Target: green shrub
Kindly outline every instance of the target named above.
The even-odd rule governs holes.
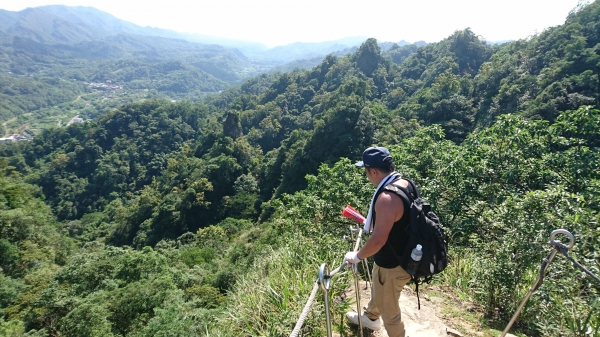
[[[210,263],[214,259],[216,255],[215,250],[211,247],[197,248],[199,247],[194,247],[188,249],[181,253],[180,257],[181,261],[185,263],[188,267],[192,267],[196,265],[200,265],[206,263]]]
[[[209,309],[213,309],[220,306],[226,299],[226,298],[218,289],[211,286],[205,285],[196,285],[185,289],[185,293],[188,299],[196,301],[194,302],[200,307]]]
[[[108,337],[113,336],[112,330],[112,325],[109,319],[111,313],[102,301],[98,301],[99,297],[91,298],[79,304],[64,317],[60,320],[59,328],[60,332],[66,336],[97,337]]]

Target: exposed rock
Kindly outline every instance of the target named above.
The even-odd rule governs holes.
[[[454,329],[447,327],[446,326],[446,331],[447,335],[455,337],[465,337],[460,332]]]

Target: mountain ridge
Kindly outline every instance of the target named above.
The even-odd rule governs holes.
[[[166,29],[148,26],[143,27],[127,21],[120,19],[109,13],[87,6],[50,5],[24,9],[17,12],[0,10],[0,31],[8,35],[16,35],[28,38],[36,42],[49,44],[54,43],[70,44],[87,41],[91,41],[122,33],[146,36],[156,36],[165,38],[180,39],[203,44],[217,44],[227,48],[233,48],[238,50],[246,56],[262,63],[266,62],[279,65],[303,59],[309,59],[358,46],[369,37],[363,36],[352,36],[330,41],[314,42],[296,42],[270,48],[257,42],[209,36],[196,33],[184,33]],[[395,43],[401,46],[409,43],[403,40],[397,42],[383,42],[387,47],[382,48],[385,50]],[[50,27],[49,22],[60,28],[59,30]],[[68,28],[74,32],[69,34],[64,31]],[[31,15],[35,15],[36,20],[31,20]],[[422,40],[416,43],[422,46]]]
[[[0,10],[0,44],[3,50],[1,55],[0,70],[5,78],[2,83],[14,82],[26,87],[38,87],[37,93],[55,91],[47,84],[62,79],[87,82],[111,81],[120,85],[126,90],[154,89],[171,99],[188,99],[195,100],[208,93],[221,91],[229,85],[236,85],[249,78],[266,72],[291,70],[297,68],[307,69],[316,66],[328,55],[342,56],[354,52],[366,37],[354,36],[331,41],[315,42],[298,42],[268,49],[263,45],[254,43],[237,45],[239,41],[224,39],[225,43],[211,36],[210,44],[197,42],[207,38],[197,34],[180,33],[160,28],[139,26],[92,7],[78,6],[50,5],[25,9],[17,12]],[[6,120],[31,112],[74,100],[80,90],[80,84],[73,82],[69,95],[52,95],[55,99],[43,101],[36,99],[34,104],[26,104],[32,100],[25,91],[0,88],[0,92],[4,91],[14,93],[7,96],[9,108],[0,113]],[[381,44],[392,62],[401,62],[418,48],[414,45],[397,51],[398,44],[386,42]],[[11,126],[17,130],[28,122],[19,118],[20,124]],[[186,85],[176,85],[178,76]],[[167,65],[180,64],[176,71]],[[10,80],[15,76],[28,77]],[[399,45],[405,45],[407,41],[400,41]],[[189,73],[180,75],[181,70]]]

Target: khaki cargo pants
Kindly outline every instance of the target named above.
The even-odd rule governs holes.
[[[405,329],[404,324],[401,320],[401,313],[399,305],[399,299],[402,289],[410,279],[410,275],[400,266],[393,268],[382,268],[374,264],[372,275],[373,279],[371,299],[365,309],[365,315],[369,318],[373,320],[377,319],[381,317],[383,321],[385,329],[390,337],[405,337]]]

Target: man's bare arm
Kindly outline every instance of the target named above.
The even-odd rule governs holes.
[[[363,247],[359,250],[358,255],[361,259],[363,259],[371,256],[378,252],[386,243],[393,224],[401,218],[404,212],[404,205],[399,196],[389,192],[382,192],[379,196],[375,203],[375,211],[377,215],[373,232]]]

